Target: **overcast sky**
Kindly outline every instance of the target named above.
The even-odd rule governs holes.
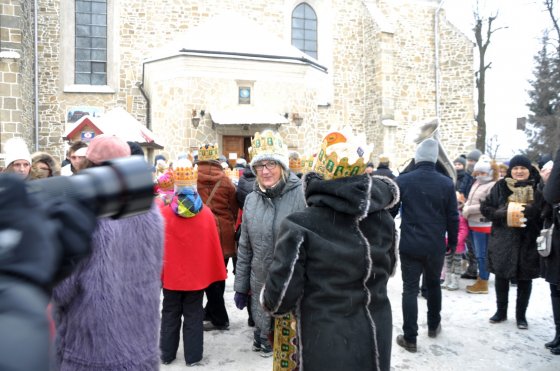
[[[486,61],[492,63],[491,69],[487,70],[486,103],[487,114],[486,118],[488,134],[487,138],[497,134],[501,143],[499,154],[504,157],[510,157],[519,149],[526,146],[525,133],[515,130],[517,117],[523,117],[528,115],[527,105],[529,85],[528,80],[533,78],[534,57],[540,49],[543,30],[552,26],[550,18],[544,9],[543,0],[478,0],[482,15],[486,17],[498,13],[498,17],[494,23],[495,27],[508,27],[497,31],[491,37],[491,41],[486,54]],[[446,0],[444,4],[447,18],[466,34],[474,41],[474,35],[472,28],[474,24],[473,9],[476,9],[477,0]],[[475,69],[478,69],[478,57],[475,57]]]

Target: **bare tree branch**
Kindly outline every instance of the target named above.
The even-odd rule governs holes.
[[[553,26],[557,34],[558,38],[559,41],[560,39],[560,27],[558,23],[558,19],[554,16],[554,0],[544,0],[544,4],[549,14],[553,24]]]

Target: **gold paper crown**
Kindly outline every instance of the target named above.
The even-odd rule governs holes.
[[[191,162],[185,159],[183,160],[179,160],[174,167],[173,173],[174,173],[175,186],[177,187],[196,186],[197,182],[197,166],[193,167]]]
[[[314,163],[313,170],[327,180],[363,174],[367,165],[364,161],[364,157],[369,157],[369,153],[365,153],[368,149],[367,146],[358,143],[355,138],[351,137],[351,132],[344,134],[340,132],[330,132],[323,140],[320,151]],[[349,164],[349,158],[353,159],[358,158],[353,163]]]
[[[313,170],[313,165],[315,158],[313,155],[309,155],[301,158],[301,164],[302,170],[300,171],[304,174],[305,174]]]
[[[226,174],[232,181],[237,182],[239,179],[239,168],[230,169],[229,166],[225,171]]]
[[[198,161],[203,161],[218,160],[219,158],[219,152],[218,145],[205,144],[205,145],[200,147],[198,151]]]
[[[299,153],[298,153],[294,151],[290,153],[289,160],[289,166],[290,170],[296,173],[301,173],[302,171],[302,161],[300,156]]]
[[[279,133],[273,131],[268,128],[261,133],[257,132],[251,140],[250,156],[252,160],[253,159],[260,155],[271,154],[275,154],[282,155],[287,157],[287,148],[284,143]]]

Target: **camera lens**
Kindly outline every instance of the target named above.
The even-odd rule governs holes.
[[[108,217],[119,218],[139,214],[150,209],[153,199],[153,187],[150,168],[145,160],[140,155],[110,160],[102,166],[86,169],[71,177],[59,176],[28,182],[27,187],[28,193],[41,197],[63,197],[76,200],[91,207],[98,217]]]

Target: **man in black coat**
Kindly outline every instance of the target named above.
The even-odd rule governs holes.
[[[399,248],[403,286],[402,310],[403,314],[403,335],[397,336],[397,344],[411,352],[416,352],[418,306],[417,299],[420,277],[423,273],[427,288],[428,321],[428,335],[435,338],[441,330],[441,298],[440,275],[443,265],[446,249],[453,251],[456,247],[458,234],[458,220],[457,201],[452,179],[436,171],[435,166],[438,154],[438,143],[431,138],[425,140],[418,146],[415,156],[415,169],[398,177],[397,181],[401,194],[401,236]],[[446,234],[448,239],[446,248]]]

